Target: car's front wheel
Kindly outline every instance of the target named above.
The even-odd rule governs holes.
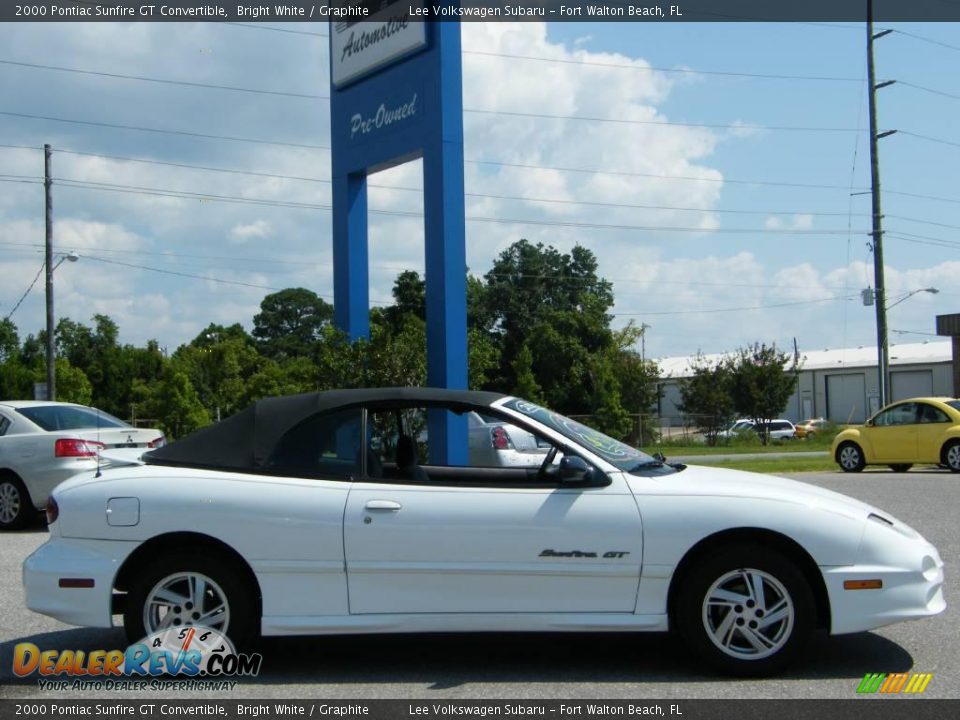
[[[7,473],[0,476],[0,531],[18,529],[25,526],[34,510],[29,493],[21,480],[14,475]]]
[[[685,576],[680,587],[674,616],[679,633],[692,653],[725,673],[748,676],[766,676],[779,672],[796,657],[815,626],[815,606],[810,588],[803,575],[792,562],[777,552],[756,546],[738,544],[729,546],[702,559]]]
[[[954,440],[945,445],[942,455],[943,464],[953,472],[960,472],[960,441]]]
[[[844,472],[860,472],[865,467],[865,460],[861,448],[856,444],[852,442],[845,442],[839,446],[836,455],[836,461]]]
[[[251,638],[255,630],[256,612],[251,592],[242,582],[243,573],[224,557],[181,555],[171,555],[155,562],[143,570],[131,584],[124,613],[124,626],[129,642],[135,642],[158,631],[181,626],[201,626],[216,630],[227,636],[238,646]]]

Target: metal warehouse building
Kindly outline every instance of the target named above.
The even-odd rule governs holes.
[[[860,423],[879,409],[877,351],[875,346],[803,352],[797,387],[782,416],[795,422],[814,417],[824,417],[838,423]],[[890,345],[891,401],[916,396],[952,396],[954,392],[952,372],[952,343],[948,340]],[[684,414],[677,408],[681,401],[679,381],[690,376],[693,357],[673,357],[656,360],[661,370],[659,413],[661,428],[682,427],[685,423]],[[722,359],[723,355],[709,355],[705,358],[713,365]]]

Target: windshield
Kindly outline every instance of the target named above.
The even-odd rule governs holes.
[[[949,401],[945,403],[945,404],[954,409],[960,411],[960,400],[955,400],[953,401]]]
[[[625,472],[629,472],[648,467],[662,467],[664,464],[647,454],[608,436],[595,429],[530,402],[515,398],[503,403],[505,407],[527,416],[558,432],[576,444],[584,447]]]
[[[111,415],[93,408],[68,405],[45,405],[17,408],[19,413],[44,430],[49,431],[103,428],[125,428],[130,427],[126,423]]]

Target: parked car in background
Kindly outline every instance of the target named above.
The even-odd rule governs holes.
[[[430,632],[634,632],[675,630],[690,656],[733,674],[768,675],[784,669],[819,627],[833,634],[856,633],[897,622],[936,615],[945,609],[942,561],[936,549],[913,529],[877,508],[840,494],[783,478],[714,467],[670,465],[540,405],[496,393],[424,388],[366,388],[263,399],[243,412],[143,456],[142,464],[80,474],[56,488],[48,504],[49,539],[23,563],[26,606],[69,624],[109,628],[120,615],[131,643],[156,632],[203,625],[242,645],[254,636]],[[455,426],[470,411],[529,433],[548,448],[539,467],[445,463],[448,438],[443,426],[426,420],[445,412]]]
[[[53,487],[75,474],[97,468],[99,451],[110,448],[139,448],[146,450],[160,447],[165,443],[162,432],[155,429],[138,429],[98,409],[75,404],[44,401],[0,401],[0,531],[22,527],[36,511],[44,509]]]
[[[469,451],[472,465],[481,466],[522,467],[540,467],[549,448],[548,444],[539,442],[533,434],[500,419],[474,411],[468,413]]]
[[[799,439],[811,439],[821,432],[828,425],[828,421],[821,417],[807,420],[799,424],[795,425],[796,437]]]
[[[752,420],[748,419],[739,419],[729,429],[718,433],[718,437],[725,438],[735,438],[738,434],[752,430],[760,434],[767,433],[769,438],[774,439],[794,439],[796,436],[796,431],[794,425],[788,420],[782,419],[772,420],[759,425]]]
[[[898,401],[882,409],[860,426],[848,428],[839,433],[833,441],[832,450],[835,460],[844,472],[858,472],[868,465],[887,465],[896,472],[904,472],[917,463],[944,465],[954,472],[960,472],[960,400],[947,397],[927,397]]]

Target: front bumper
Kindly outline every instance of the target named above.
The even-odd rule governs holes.
[[[27,607],[31,610],[72,625],[96,627],[112,627],[111,607],[113,581],[123,561],[137,546],[136,542],[85,540],[52,537],[49,541],[39,548],[24,561],[22,575]],[[60,587],[60,579],[84,579],[93,581],[93,587]]]
[[[896,532],[883,527],[873,521],[867,521],[856,565],[822,568],[831,609],[831,634],[841,634],[865,631],[902,621],[920,619],[941,613],[946,607],[943,591],[944,564],[935,547],[908,528],[899,532],[899,537],[891,538]],[[848,590],[844,588],[844,581],[871,580],[882,580],[882,589]]]

